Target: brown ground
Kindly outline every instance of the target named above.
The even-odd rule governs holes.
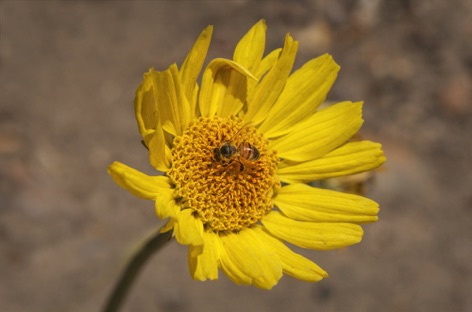
[[[472,191],[472,140],[472,1],[395,1],[240,1],[0,1],[0,91],[0,311],[98,311],[119,273],[126,255],[137,241],[160,223],[154,215],[152,203],[137,199],[116,186],[106,172],[107,164],[119,160],[148,173],[152,173],[135,124],[132,106],[134,92],[148,66],[163,69],[173,62],[181,62],[200,31],[208,24],[215,24],[215,32],[210,57],[229,56],[239,37],[262,16],[268,21],[268,50],[281,45],[287,31],[301,42],[297,66],[324,52],[332,53],[343,69],[330,95],[331,99],[365,100],[363,137],[383,142],[388,159],[387,169],[378,176],[368,195],[381,203],[380,223],[367,225],[363,243],[340,251],[305,253],[330,273],[330,278],[320,283],[310,284],[286,277],[271,291],[236,286],[221,274],[220,281],[203,283],[191,280],[187,268],[185,247],[172,243],[146,267],[122,311],[472,311]]]

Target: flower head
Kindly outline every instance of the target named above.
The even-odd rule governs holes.
[[[172,230],[178,242],[188,246],[188,260],[192,277],[199,280],[216,279],[220,269],[235,283],[271,289],[284,273],[302,280],[314,282],[327,277],[327,273],[313,262],[291,250],[284,241],[303,248],[323,250],[336,249],[360,242],[363,232],[359,224],[377,221],[378,204],[361,196],[313,187],[307,183],[369,171],[380,166],[385,160],[380,144],[368,141],[351,141],[362,125],[362,103],[345,101],[319,110],[336,78],[339,67],[328,54],[311,60],[291,74],[298,44],[287,34],[283,47],[264,55],[266,25],[262,19],[238,43],[232,60],[221,58],[211,60],[203,72],[201,85],[196,84],[211,40],[212,26],[207,27],[201,34],[181,66],[173,64],[165,71],[148,70],[136,93],[135,110],[139,130],[149,151],[150,163],[164,175],[149,176],[116,161],[109,168],[109,172],[118,184],[141,198],[154,200],[158,218],[169,219],[162,232]]]

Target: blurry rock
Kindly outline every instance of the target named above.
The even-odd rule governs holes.
[[[324,20],[316,19],[306,27],[295,33],[294,32],[294,37],[301,43],[306,51],[313,51],[317,54],[321,54],[327,51],[331,50],[332,40],[332,35],[330,27]]]
[[[454,115],[459,115],[470,114],[472,110],[472,105],[471,101],[472,97],[472,80],[468,75],[464,74],[456,74],[447,80],[443,86],[440,91],[440,95],[439,99],[442,107],[447,113]]]

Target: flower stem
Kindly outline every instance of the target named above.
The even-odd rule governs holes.
[[[127,265],[120,278],[117,282],[104,307],[103,312],[113,312],[118,311],[139,272],[152,254],[156,252],[169,241],[172,236],[172,231],[161,233],[159,230],[146,238],[132,255]]]

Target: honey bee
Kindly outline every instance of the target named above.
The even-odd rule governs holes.
[[[243,141],[237,146],[232,143],[234,139],[241,131],[241,130],[247,126],[245,125],[240,129],[239,129],[233,137],[229,140],[225,141],[218,147],[213,149],[213,153],[214,159],[218,162],[222,163],[223,167],[227,167],[234,164],[235,160],[239,165],[239,171],[241,172],[245,171],[245,169],[254,167],[254,162],[258,160],[260,156],[260,152],[255,146],[248,142]]]
[[[243,141],[239,146],[237,150],[237,152],[240,156],[246,160],[251,161],[256,161],[260,158],[260,153],[258,149],[253,145],[247,142]]]

